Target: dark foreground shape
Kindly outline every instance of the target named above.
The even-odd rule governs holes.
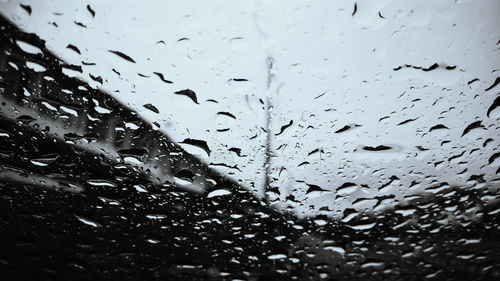
[[[79,69],[65,64],[44,48],[43,40],[23,32],[0,17],[0,230],[0,273],[2,280],[305,280],[493,280],[500,277],[499,203],[484,205],[480,199],[488,190],[451,188],[432,195],[422,196],[401,209],[413,207],[416,211],[409,216],[392,211],[377,215],[359,214],[349,221],[349,225],[324,218],[301,220],[268,207],[246,190],[215,172],[153,128],[133,112],[108,95],[63,74],[63,68]],[[18,39],[41,48],[42,54],[26,54],[16,43]],[[181,188],[174,183],[177,177],[205,187],[206,193],[197,193],[189,184]],[[444,208],[456,205],[458,211],[472,214],[466,219],[454,218]],[[30,69],[27,62],[35,63],[47,69],[41,73]],[[217,197],[211,192],[222,189],[231,193]],[[132,129],[124,123],[133,123],[137,129]],[[127,161],[127,157],[132,157],[139,162]]]

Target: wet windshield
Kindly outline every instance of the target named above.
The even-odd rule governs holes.
[[[4,1],[0,3],[2,36],[0,42],[0,140],[1,240],[0,267],[16,279],[92,278],[253,280],[286,279],[346,279],[455,279],[459,276],[488,280],[500,275],[498,247],[499,199],[499,72],[498,1],[420,3],[353,1],[305,3],[300,2],[230,1],[190,2],[138,1],[74,3],[65,1]]]

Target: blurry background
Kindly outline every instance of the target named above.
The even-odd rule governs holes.
[[[236,180],[259,196],[266,195],[275,207],[292,210],[301,216],[323,214],[343,219],[346,209],[376,213],[413,199],[419,194],[432,194],[448,187],[486,189],[495,195],[499,186],[498,136],[500,111],[495,105],[500,88],[496,84],[500,62],[499,1],[319,1],[309,4],[299,1],[244,1],[119,1],[88,1],[88,5],[77,1],[0,1],[0,12],[25,31],[34,33],[46,41],[46,47],[68,63],[81,67],[82,73],[65,69],[66,74],[83,79],[93,87],[101,89],[138,112],[189,152],[199,156],[209,165]],[[498,196],[487,196],[486,204],[498,201]]]

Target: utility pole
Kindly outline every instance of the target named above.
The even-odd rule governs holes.
[[[272,57],[268,57],[266,61],[267,65],[267,90],[268,94],[266,99],[266,103],[265,107],[266,111],[266,133],[265,154],[264,167],[265,175],[263,187],[263,196],[264,202],[268,205],[270,205],[269,198],[267,192],[270,188],[271,178],[270,171],[271,173],[271,164],[272,150],[271,152],[272,139],[271,124],[272,120],[271,113],[273,106],[271,99],[269,95],[269,91],[272,81],[273,75],[271,70],[273,66],[274,60]]]

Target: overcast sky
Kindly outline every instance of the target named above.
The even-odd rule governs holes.
[[[301,1],[119,1],[88,1],[90,7],[79,1],[0,1],[0,11],[24,30],[35,33],[46,41],[47,48],[69,63],[82,66],[83,73],[69,73],[108,93],[138,112],[151,122],[157,122],[162,130],[178,143],[188,138],[206,141],[211,151],[210,155],[201,149],[184,144],[186,150],[199,156],[211,166],[237,180],[257,194],[262,194],[267,133],[270,137],[271,164],[270,169],[271,186],[278,187],[280,194],[270,193],[270,199],[281,208],[290,206],[300,214],[337,214],[347,208],[381,211],[412,194],[419,194],[442,182],[459,186],[472,186],[467,180],[471,175],[481,174],[493,188],[498,188],[495,172],[500,162],[487,163],[490,156],[498,151],[498,121],[500,110],[487,111],[499,93],[499,86],[485,92],[499,75],[500,1],[356,1],[315,1],[311,4]],[[378,205],[372,197],[393,193],[396,197]],[[196,102],[190,97],[174,93],[186,89],[196,92]],[[480,126],[465,133],[466,126],[481,120]],[[160,113],[146,109],[143,104],[153,104]],[[120,51],[132,60],[125,59],[108,51]],[[30,16],[19,3],[31,6],[32,12]],[[102,77],[102,84],[91,79],[89,74]],[[315,192],[315,185],[325,190]],[[266,119],[271,121],[267,130]],[[273,109],[267,114],[268,105]]]

